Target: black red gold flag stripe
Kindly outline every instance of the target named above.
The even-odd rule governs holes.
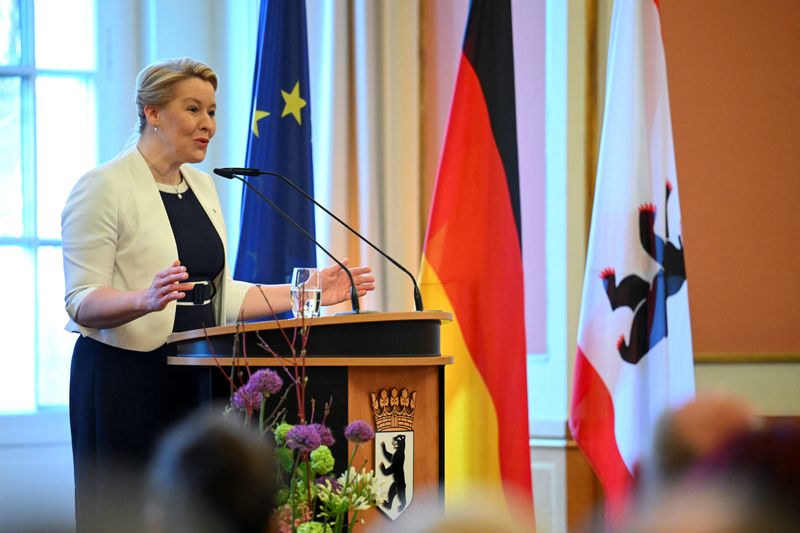
[[[433,198],[422,263],[421,284],[427,307],[452,311],[455,321],[442,329],[442,354],[455,355],[455,364],[446,370],[445,491],[448,501],[477,486],[502,492],[507,502],[520,497],[532,517],[532,499],[527,402],[522,255],[511,7],[509,0],[473,0],[470,10],[448,127]]]

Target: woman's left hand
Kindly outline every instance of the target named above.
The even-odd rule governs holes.
[[[321,305],[333,305],[348,300],[350,296],[350,281],[346,273],[338,264],[334,264],[320,271],[320,280],[322,289],[321,294]],[[361,297],[375,289],[375,277],[371,275],[371,267],[367,266],[360,266],[356,267],[349,267],[356,289],[358,296]],[[341,261],[346,266],[348,266],[349,260],[346,258]]]

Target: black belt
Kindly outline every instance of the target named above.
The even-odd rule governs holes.
[[[216,288],[211,280],[187,280],[187,282],[195,283],[193,289],[185,291],[185,297],[177,301],[177,305],[206,305],[211,303],[213,297],[216,292]]]

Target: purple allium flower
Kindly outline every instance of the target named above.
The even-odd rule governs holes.
[[[283,380],[277,373],[269,369],[261,369],[252,374],[246,386],[250,389],[259,393],[266,395],[274,394],[280,390],[283,385]]]
[[[334,475],[329,474],[322,476],[318,476],[315,481],[317,485],[324,485],[326,481],[330,482],[333,491],[336,492],[340,491],[342,489],[342,485]]]
[[[374,437],[374,431],[367,423],[361,420],[356,420],[345,428],[344,433],[346,439],[357,444],[367,442]]]
[[[320,437],[320,441],[322,445],[328,446],[332,446],[335,441],[331,430],[326,426],[322,424],[311,424],[310,427],[314,428],[318,433]]]
[[[261,397],[259,393],[250,389],[245,386],[236,390],[233,396],[232,401],[233,407],[250,412],[254,410],[260,410],[261,404]]]
[[[307,452],[313,451],[319,447],[321,443],[320,436],[316,429],[308,425],[298,425],[291,429],[286,435],[286,444],[288,448],[300,451]]]

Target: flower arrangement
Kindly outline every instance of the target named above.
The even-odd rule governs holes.
[[[364,421],[355,420],[344,428],[344,437],[354,446],[346,467],[339,476],[334,473],[334,458],[330,448],[335,442],[333,432],[325,423],[331,408],[331,402],[325,403],[321,421],[314,422],[314,399],[311,400],[311,417],[306,417],[305,400],[308,384],[305,365],[306,344],[310,328],[304,322],[300,329],[301,339],[299,351],[294,348],[295,343],[285,337],[292,354],[290,358],[281,357],[259,337],[259,344],[280,362],[280,371],[290,383],[286,389],[280,373],[266,368],[251,372],[246,353],[240,359],[235,357],[229,374],[223,370],[231,388],[230,402],[226,408],[226,415],[238,415],[246,428],[255,428],[267,438],[274,438],[279,487],[274,516],[277,530],[283,533],[319,533],[351,531],[357,522],[363,523],[360,514],[365,510],[376,507],[386,499],[386,491],[372,470],[367,470],[363,464],[358,470],[353,464],[359,446],[374,439],[374,429]],[[286,422],[287,410],[284,406],[290,392],[294,392],[297,403],[297,425]],[[270,411],[267,400],[274,395],[279,399]]]

